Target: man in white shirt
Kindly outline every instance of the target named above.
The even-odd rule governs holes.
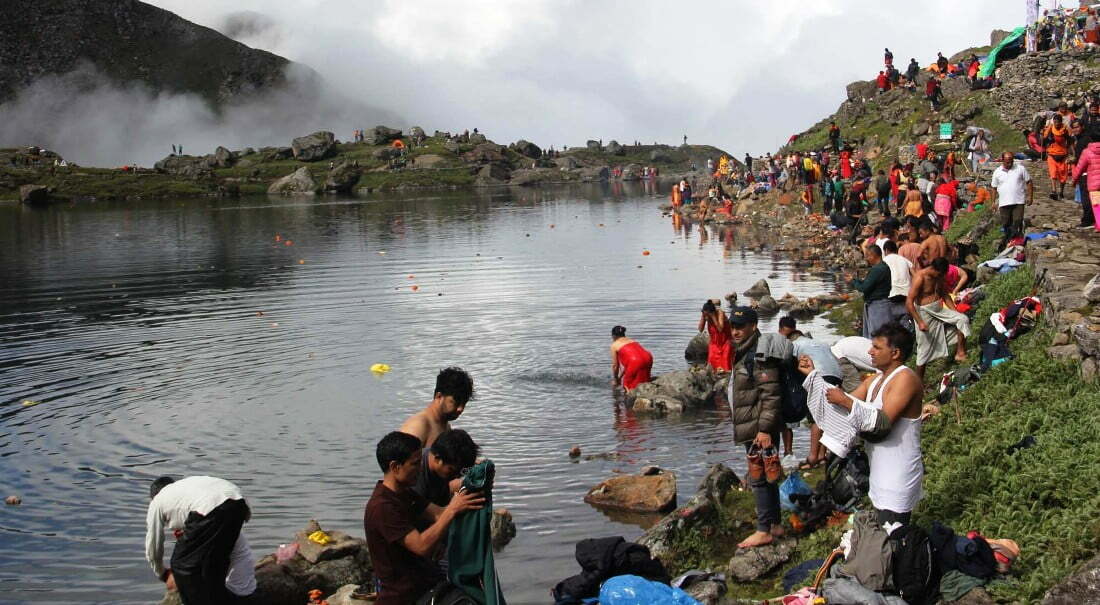
[[[168,476],[155,479],[150,489],[151,500],[147,516],[146,558],[160,579],[178,590],[184,605],[217,605],[236,602],[241,597],[246,597],[255,591],[254,560],[247,542],[241,535],[242,525],[250,519],[250,510],[237,486],[223,479],[205,476],[194,476],[175,481]],[[175,530],[177,538],[169,569],[163,566],[164,529]]]
[[[896,320],[902,318],[908,314],[904,304],[910,288],[913,267],[912,262],[897,253],[898,249],[896,242],[887,240],[882,246],[883,254],[883,261],[890,268],[891,278],[891,287],[888,298],[891,304]]]
[[[994,189],[994,198],[999,209],[1004,236],[998,249],[1003,250],[1010,239],[1022,235],[1025,203],[1030,206],[1034,200],[1034,187],[1030,175],[1024,166],[1014,164],[1014,157],[1009,151],[1002,154],[1002,165],[995,170],[992,176],[991,184]]]

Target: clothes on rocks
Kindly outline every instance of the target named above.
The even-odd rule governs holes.
[[[936,553],[941,568],[945,573],[952,570],[957,570],[967,575],[983,579],[990,579],[996,572],[997,562],[992,548],[984,538],[973,532],[967,536],[959,536],[950,528],[934,520],[929,533],[929,538]]]
[[[940,593],[944,601],[950,602],[959,600],[974,588],[984,586],[987,582],[987,580],[968,575],[956,570],[952,570],[944,573],[940,581]]]
[[[505,601],[495,569],[490,527],[493,513],[492,497],[495,468],[493,460],[483,460],[468,470],[464,476],[461,488],[468,492],[477,492],[486,500],[482,509],[466,511],[454,519],[449,528],[447,544],[447,573],[449,581],[479,603],[485,605],[505,605]]]
[[[378,605],[402,605],[413,602],[423,594],[430,590],[443,578],[438,567],[428,558],[418,556],[404,546],[404,538],[417,527],[419,518],[427,506],[427,501],[414,491],[408,490],[398,493],[385,486],[382,481],[378,481],[365,509],[364,523],[368,548],[379,586]]]
[[[575,556],[582,569],[581,573],[559,582],[553,590],[553,596],[557,605],[578,604],[584,599],[596,597],[603,582],[612,577],[629,574],[664,583],[668,583],[670,579],[664,567],[659,560],[653,558],[645,546],[625,541],[622,537],[608,537],[581,540],[577,543]]]
[[[952,354],[959,332],[964,337],[970,337],[970,323],[968,318],[963,314],[944,305],[941,300],[935,300],[930,303],[917,307],[918,312],[927,326],[927,330],[916,330],[916,364],[922,366],[933,360],[947,357]],[[949,330],[949,326],[955,329]]]
[[[851,548],[845,558],[845,562],[838,568],[839,574],[856,580],[862,587],[876,592],[887,591],[893,589],[892,550],[888,534],[871,511],[862,511],[855,514],[850,542]]]
[[[878,593],[863,587],[854,580],[843,578],[829,578],[822,583],[822,595],[830,605],[908,605],[904,600],[897,596]]]

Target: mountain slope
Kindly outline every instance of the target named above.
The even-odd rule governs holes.
[[[187,21],[168,11],[134,0],[4,0],[0,5],[0,103],[10,100],[22,89],[43,76],[68,73],[89,63],[115,83],[126,85],[139,81],[156,93],[194,93],[218,107],[241,96],[282,86],[286,83],[285,69],[291,62],[271,53],[247,47],[213,30]]]

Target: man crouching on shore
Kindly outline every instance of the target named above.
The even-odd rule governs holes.
[[[383,479],[378,482],[366,506],[364,519],[368,548],[376,577],[380,585],[377,605],[403,605],[412,603],[435,586],[442,576],[434,556],[452,521],[462,512],[481,509],[486,501],[478,493],[456,492],[446,507],[440,508],[430,504],[414,491],[422,460],[421,440],[404,432],[391,432],[380,441],[376,450],[377,461],[384,473]]]

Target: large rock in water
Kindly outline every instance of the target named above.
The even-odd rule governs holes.
[[[358,182],[362,172],[361,168],[351,163],[345,161],[335,166],[329,173],[326,179],[325,186],[326,191],[341,193],[347,193],[351,191]]]
[[[1071,575],[1049,590],[1042,601],[1042,605],[1095,605],[1100,604],[1100,556],[1097,556],[1080,567]]]
[[[294,139],[291,146],[294,158],[300,161],[315,161],[323,159],[329,156],[334,149],[335,143],[335,137],[333,133],[326,131],[319,131],[312,134]]]
[[[685,350],[684,356],[686,361],[692,365],[702,365],[706,364],[708,359],[709,339],[708,333],[704,332],[699,332],[689,343]]]
[[[675,474],[655,467],[649,467],[639,474],[613,477],[590,489],[583,500],[587,503],[603,508],[633,512],[666,512],[676,506],[676,481]]]
[[[499,508],[494,510],[490,522],[490,527],[491,543],[494,549],[498,551],[508,544],[515,536],[517,532],[514,520],[510,512],[504,508]]]
[[[754,526],[755,518],[723,520],[718,510],[729,493],[740,485],[740,480],[735,473],[723,464],[714,464],[701,483],[697,492],[686,504],[670,513],[645,532],[636,542],[649,548],[652,556],[659,559],[671,569],[675,568],[676,546],[684,535],[691,533],[701,535],[705,538],[711,537],[721,522],[735,530],[748,530]]]
[[[638,412],[660,415],[682,413],[685,409],[696,408],[707,404],[711,401],[716,385],[717,377],[707,366],[695,366],[686,370],[676,371],[660,375],[650,382],[638,385],[631,393],[634,398],[633,409]]]
[[[771,294],[770,287],[767,281],[763,279],[758,281],[751,287],[743,293],[747,297],[759,299],[764,296]]]
[[[29,184],[20,186],[20,202],[27,204],[45,204],[51,202],[50,187],[43,185],[39,185]]]
[[[402,131],[397,129],[387,127],[382,125],[378,125],[366,132],[364,136],[364,141],[370,145],[384,145],[402,137]]]
[[[307,167],[303,166],[291,174],[276,180],[268,189],[268,194],[279,194],[288,195],[292,194],[305,195],[312,195],[316,193],[317,185]]]

